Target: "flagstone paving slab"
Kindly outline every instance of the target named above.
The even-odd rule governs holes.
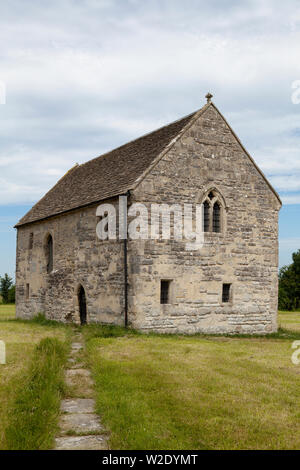
[[[93,382],[90,371],[86,369],[83,363],[78,360],[78,353],[83,350],[82,336],[76,332],[76,341],[72,343],[70,356],[68,360],[69,367],[65,372],[65,379],[66,383],[70,388],[69,393],[75,396],[76,398],[68,398],[61,401],[60,433],[55,440],[55,450],[104,450],[108,449],[107,435],[102,426],[99,417],[95,412],[95,400],[91,398],[77,398],[79,396],[93,396]]]
[[[83,347],[82,343],[76,342],[74,342],[75,343],[72,343],[71,348],[74,352],[75,351],[83,349]]]
[[[55,449],[58,450],[107,450],[107,445],[105,437],[97,436],[76,436],[60,437],[55,440],[56,445]]]
[[[72,413],[70,414],[65,414],[61,416],[60,425],[61,433],[70,433],[71,431],[75,434],[82,433],[89,434],[97,431],[99,432],[104,430],[100,423],[97,415],[93,413]]]
[[[72,360],[70,359],[67,361],[69,362],[68,366],[72,369],[80,369],[84,368],[84,364],[81,362],[79,362],[72,358]]]
[[[88,389],[89,394],[94,383],[88,374],[84,374],[81,372],[76,373],[80,369],[73,369],[75,370],[70,370],[66,371],[65,381],[66,383],[69,387],[75,387],[80,385],[80,386],[86,388],[84,389]],[[71,372],[75,372],[75,373],[71,373]]]
[[[62,412],[73,413],[93,413],[95,408],[95,401],[94,399],[86,398],[76,398],[72,399],[68,399],[62,400],[61,406],[61,410]]]
[[[66,377],[71,376],[71,377],[75,375],[80,376],[88,377],[88,379],[91,375],[90,371],[86,369],[80,368],[76,368],[74,369],[70,369],[66,370]]]

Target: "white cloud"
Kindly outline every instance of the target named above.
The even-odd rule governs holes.
[[[300,247],[300,238],[296,238],[298,237],[294,238],[287,238],[279,240],[279,242],[280,246],[285,247],[290,247],[291,245]]]
[[[282,176],[275,176],[269,177],[271,184],[279,190],[290,191],[300,191],[300,181],[299,177],[300,175],[286,175]]]
[[[297,195],[286,195],[281,197],[283,204],[289,205],[292,204],[300,204],[300,194],[295,194]],[[299,218],[300,216],[300,210],[299,212]]]
[[[280,239],[279,242],[279,266],[281,267],[285,265],[288,265],[292,263],[292,254],[300,249],[300,238],[294,237],[295,238],[290,238]]]
[[[280,192],[299,191],[300,169],[300,108],[291,103],[291,83],[300,78],[299,50],[300,38],[300,10],[297,0],[289,0],[283,4],[277,0],[246,0],[242,2],[203,2],[191,0],[186,4],[178,0],[153,0],[149,2],[107,0],[55,1],[45,4],[34,0],[24,9],[22,0],[12,0],[2,5],[0,23],[1,80],[7,84],[7,104],[0,107],[0,134],[1,142],[0,165],[0,204],[15,202],[35,202],[73,163],[85,161],[105,151],[201,107],[208,89],[215,93],[215,100],[254,158]],[[299,196],[292,194],[283,197],[288,201]]]

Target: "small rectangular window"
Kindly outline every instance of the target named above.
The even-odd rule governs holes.
[[[162,280],[161,281],[161,285],[160,302],[162,304],[168,304],[169,302],[169,295],[170,281]]]
[[[46,246],[47,252],[47,273],[51,273],[53,270],[53,239],[51,235],[49,235],[47,242],[47,248]]]
[[[230,302],[231,284],[223,284],[222,297],[222,302],[225,303]]]
[[[30,291],[30,287],[28,283],[26,285],[26,300],[30,299],[29,298]]]

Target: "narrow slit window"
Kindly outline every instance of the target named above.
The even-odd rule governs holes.
[[[161,280],[161,288],[160,303],[163,304],[168,304],[169,302],[169,293],[170,281]]]
[[[29,238],[29,249],[31,250],[33,247],[33,233],[30,233]]]
[[[204,211],[204,232],[209,232],[210,218],[210,206],[208,202],[206,200],[203,205]]]
[[[213,207],[213,232],[215,232],[219,233],[221,228],[220,219],[220,206],[218,202],[215,202],[214,206]]]
[[[51,235],[49,235],[47,242],[47,273],[51,273],[53,269],[53,239]]]
[[[30,299],[29,298],[30,292],[30,287],[28,283],[26,285],[26,300]]]
[[[231,285],[232,284],[223,284],[222,297],[222,302],[224,303],[228,303],[230,301]]]

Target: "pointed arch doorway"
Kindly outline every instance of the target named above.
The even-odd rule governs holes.
[[[86,298],[85,291],[81,284],[78,290],[78,301],[79,305],[80,321],[81,325],[83,325],[87,323],[87,315]]]

